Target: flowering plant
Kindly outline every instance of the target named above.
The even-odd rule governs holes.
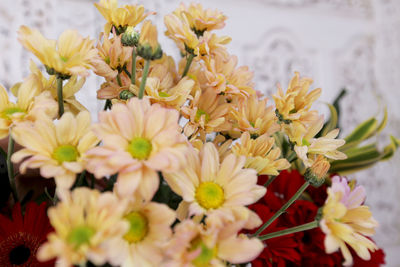
[[[57,41],[47,39],[37,30],[22,25],[19,31],[19,42],[42,62],[47,74],[32,62],[29,76],[9,89],[17,98],[16,103],[11,102],[6,89],[0,86],[0,138],[8,137],[7,152],[1,150],[6,159],[13,209],[13,220],[19,222],[15,231],[5,234],[13,226],[9,219],[1,216],[0,245],[3,266],[49,264],[60,266],[222,266],[252,262],[254,266],[304,264],[317,255],[323,255],[328,263],[350,265],[354,262],[370,260],[381,251],[370,238],[378,224],[365,204],[365,189],[337,174],[350,173],[391,157],[400,143],[394,136],[390,144],[380,151],[375,144],[363,144],[383,129],[387,119],[386,111],[381,124],[374,117],[360,125],[347,137],[339,138],[337,107],[329,105],[331,115],[328,121],[311,106],[321,95],[321,88],[309,90],[313,81],[296,72],[285,91],[279,86],[273,97],[274,105],[254,88],[251,71],[245,66],[237,66],[237,58],[229,53],[225,45],[231,41],[229,37],[217,35],[214,30],[223,28],[227,17],[217,10],[205,9],[199,4],[182,5],[165,17],[166,35],[175,42],[182,56],[177,63],[163,51],[158,39],[157,29],[148,18],[153,14],[138,5],[118,6],[117,0],[100,0],[95,6],[107,22],[96,43],[72,30],[64,31]],[[104,110],[98,113],[98,122],[92,123],[91,115],[75,96],[84,84],[90,69],[105,80],[97,92],[98,99],[105,100]],[[22,197],[16,182],[26,175],[28,169],[38,169],[41,177],[55,180],[41,187],[42,195],[32,191]],[[36,207],[44,215],[45,205],[35,206],[32,201],[48,201],[47,217],[41,214],[35,221],[30,210]],[[25,217],[22,224],[21,204],[25,209]],[[15,173],[13,163],[18,164],[19,171]],[[14,142],[21,146],[14,150]]]

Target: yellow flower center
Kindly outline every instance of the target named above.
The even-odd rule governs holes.
[[[127,220],[129,221],[130,227],[128,231],[124,236],[124,239],[128,241],[130,243],[135,243],[140,241],[144,239],[148,232],[148,222],[147,218],[138,212],[132,212],[125,216],[126,221]]]
[[[223,203],[225,199],[224,198],[224,192],[221,186],[213,182],[204,182],[199,185],[196,190],[195,197],[198,203],[204,208],[208,210],[209,209],[215,209],[220,207]]]
[[[198,109],[195,116],[195,122],[199,122],[199,121],[204,114],[205,118],[205,122],[207,123],[210,119],[210,118],[209,114],[204,111],[205,110],[199,109]]]
[[[158,93],[160,97],[169,97],[170,95],[168,93],[161,91],[158,92]]]
[[[95,230],[92,228],[88,226],[79,226],[72,229],[72,230],[67,237],[67,242],[73,245],[76,249],[80,247],[81,245],[85,244],[89,244],[90,242],[91,237],[95,234]]]
[[[217,253],[217,249],[216,247],[212,248],[207,247],[201,239],[202,238],[197,238],[192,241],[192,245],[190,251],[193,251],[199,248],[201,249],[201,251],[199,255],[192,261],[192,264],[197,267],[208,266],[209,262],[214,258],[216,257]]]
[[[11,116],[16,113],[25,113],[25,111],[20,108],[16,107],[11,107],[9,108],[8,108],[4,110],[0,113],[1,117],[8,119],[11,119]]]
[[[309,141],[303,138],[302,141],[302,145],[305,146],[310,146],[311,145]]]
[[[67,62],[68,60],[69,59],[63,56],[60,56],[60,58],[63,62]]]
[[[55,149],[55,150],[53,153],[53,158],[55,159],[60,163],[65,162],[69,162],[76,161],[79,155],[79,154],[75,146],[69,145],[62,145]]]
[[[150,141],[145,138],[139,137],[135,137],[129,144],[127,150],[132,156],[132,157],[137,159],[140,160],[144,160],[148,159],[148,158],[151,153],[152,149],[152,145]]]

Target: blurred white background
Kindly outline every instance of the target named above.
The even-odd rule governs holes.
[[[378,139],[381,145],[387,143],[389,134],[400,136],[400,0],[221,0],[217,1],[202,0],[203,7],[220,9],[229,17],[226,27],[218,32],[231,36],[233,40],[229,46],[229,51],[239,57],[240,64],[247,64],[255,73],[256,88],[269,95],[274,92],[278,82],[285,86],[295,70],[314,79],[314,86],[323,88],[323,92],[319,106],[323,107],[323,102],[331,102],[342,88],[346,87],[349,93],[342,103],[342,118],[341,123],[346,134],[359,123],[372,116],[382,116],[382,106],[387,105],[389,112],[389,121],[387,127]],[[18,44],[16,30],[23,24],[39,29],[47,38],[56,38],[63,31],[70,28],[76,29],[85,36],[97,37],[104,24],[104,20],[93,5],[94,0],[0,0],[0,84],[8,88],[28,74],[28,60],[35,58]],[[375,167],[352,176],[367,188],[367,201],[380,224],[375,240],[387,253],[387,266],[400,266],[400,152],[394,158]],[[176,8],[181,1],[177,0],[143,0],[139,2],[152,11],[157,11],[157,15],[150,18],[158,25],[160,38],[164,51],[173,55],[179,55],[172,42],[164,37],[163,16]],[[92,76],[78,96],[79,100],[93,112],[99,109],[104,105],[94,97],[101,81]],[[137,1],[120,1],[120,3],[137,3]]]

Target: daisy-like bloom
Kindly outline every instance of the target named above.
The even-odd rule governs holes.
[[[118,0],[100,0],[99,3],[94,4],[98,10],[107,21],[106,25],[104,27],[104,31],[106,34],[110,33],[113,26],[116,28],[118,34],[123,32],[128,26],[135,26],[144,20],[148,16],[156,13],[152,12],[145,13],[145,8],[141,5],[123,5],[122,7],[118,7]]]
[[[255,95],[254,84],[252,81],[253,77],[253,73],[248,70],[250,69],[246,66],[237,67],[237,60],[238,60],[236,56],[226,56],[223,54],[219,53],[214,56],[205,58],[204,62],[205,74],[207,81],[207,86],[212,88],[218,93],[224,93],[230,95],[234,95],[238,96],[247,97],[251,95]]]
[[[275,143],[275,139],[266,135],[266,134],[260,136],[255,139],[251,139],[250,135],[247,131],[241,135],[240,142],[233,145],[232,152],[237,155],[241,155],[246,156],[245,168],[252,168],[256,170],[259,175],[265,174],[266,175],[278,175],[281,170],[287,169],[291,166],[289,162],[284,158],[279,159],[281,152],[279,148],[273,148]]]
[[[178,218],[181,220],[187,216],[198,215],[207,215],[216,210],[222,210],[228,212],[237,207],[249,205],[255,202],[264,195],[266,191],[265,187],[257,186],[257,178],[256,171],[252,169],[243,169],[245,162],[245,157],[239,157],[230,153],[220,164],[218,151],[213,143],[205,143],[200,152],[195,149],[190,150],[187,156],[187,162],[185,167],[178,171],[164,175],[164,177],[173,191],[182,196],[183,200],[180,204],[178,210]]]
[[[148,20],[143,23],[142,29],[141,27],[140,38],[139,36],[137,51],[138,55],[147,60],[161,59],[162,55],[163,55],[161,47],[158,41],[158,35],[156,26],[151,23],[152,22]]]
[[[102,44],[99,43],[97,46],[99,57],[93,59],[92,64],[94,67],[94,71],[96,74],[106,78],[107,79],[114,79],[117,75],[120,70],[130,61],[132,53],[132,47],[122,46],[121,41],[121,36],[115,36],[111,39],[104,37]]]
[[[271,135],[280,129],[280,127],[277,123],[277,119],[272,106],[267,106],[267,98],[260,100],[257,95],[253,95],[245,99],[239,100],[238,104],[236,109],[231,109],[231,114],[235,121],[234,128],[242,132],[249,132],[252,137],[260,136],[264,134]]]
[[[181,109],[181,114],[190,121],[184,126],[184,132],[186,136],[191,136],[194,138],[199,134],[203,135],[207,133],[225,131],[231,129],[231,125],[227,118],[229,111],[230,105],[226,102],[224,97],[216,94],[212,89],[204,91],[196,91],[195,95],[189,106],[183,106]]]
[[[51,224],[54,228],[55,232],[48,235],[48,241],[38,249],[38,259],[42,261],[57,258],[56,266],[68,266],[84,264],[88,260],[97,265],[102,265],[109,259],[110,255],[107,244],[114,239],[122,238],[129,228],[129,223],[123,219],[123,213],[126,206],[126,203],[118,198],[110,192],[102,193],[96,190],[80,187],[62,196],[62,200],[54,207],[49,208],[48,214]]]
[[[335,139],[339,133],[339,129],[335,129],[331,131],[322,137],[316,138],[313,137],[323,128],[323,116],[320,116],[313,124],[309,126],[304,135],[299,135],[299,138],[292,139],[289,134],[289,138],[295,142],[296,144],[294,149],[298,157],[302,160],[306,167],[311,167],[314,161],[310,158],[311,156],[322,155],[328,158],[336,160],[342,160],[347,158],[346,154],[337,150],[337,149],[345,144],[345,139]]]
[[[114,239],[109,248],[111,256],[110,263],[116,266],[128,267],[155,266],[160,266],[164,256],[163,247],[170,238],[172,234],[171,226],[175,220],[175,212],[166,206],[168,205],[152,202],[145,202],[137,201],[129,206],[124,213],[123,217],[125,221],[129,222],[129,230],[122,238]]]
[[[99,122],[94,129],[99,138],[103,141],[103,145],[92,149],[86,154],[90,157],[86,168],[98,178],[118,173],[118,179],[115,186],[118,193],[123,196],[131,196],[137,190],[144,199],[149,200],[153,197],[159,185],[159,179],[157,171],[170,172],[178,170],[185,160],[185,154],[188,145],[186,139],[181,133],[178,123],[179,114],[176,110],[164,108],[157,104],[151,105],[149,99],[145,98],[141,100],[132,97],[126,104],[120,103],[115,103],[110,112],[99,112]]]
[[[186,13],[181,13],[181,16],[179,17],[175,14],[169,14],[164,17],[164,22],[167,29],[165,35],[173,40],[176,44],[180,50],[180,51],[184,53],[189,52],[194,54],[199,44],[199,40],[194,31],[190,28],[190,24],[187,17]]]
[[[206,225],[198,224],[191,220],[185,220],[174,227],[174,235],[166,247],[165,251],[167,259],[163,266],[169,267],[176,266],[201,267],[204,266],[226,266],[226,261],[234,264],[245,263],[250,261],[257,257],[259,253],[263,250],[263,245],[261,241],[256,238],[249,238],[243,234],[238,235],[237,223],[232,225],[223,225],[227,226],[216,229],[207,229]]]
[[[365,190],[361,185],[351,189],[348,184],[346,178],[336,176],[332,180],[332,185],[328,190],[328,197],[323,208],[323,215],[320,224],[322,231],[326,234],[325,241],[324,240],[326,253],[332,253],[340,249],[345,259],[344,266],[351,266],[353,259],[347,245],[353,249],[359,257],[365,260],[370,260],[370,251],[374,251],[378,249],[376,245],[369,239],[364,236],[371,236],[375,233],[375,229],[378,225],[377,221],[373,218],[368,206],[362,205],[365,200]]]
[[[289,123],[293,121],[298,121],[305,124],[309,122],[314,120],[317,115],[317,111],[309,111],[312,105],[319,97],[321,93],[321,89],[319,88],[315,89],[308,93],[309,88],[313,81],[312,79],[303,77],[304,78],[300,78],[300,73],[295,72],[295,76],[291,79],[288,88],[285,94],[280,86],[278,86],[278,92],[275,94],[273,96],[276,106],[277,114],[280,120],[286,123]]]
[[[93,41],[88,38],[84,38],[76,32],[78,31],[68,30],[62,33],[58,40],[59,41],[45,39],[39,31],[35,29],[31,29],[26,26],[21,26],[19,30],[19,40],[23,46],[34,54],[46,67],[50,72],[67,77],[74,75],[86,76],[90,73],[88,71],[91,67],[91,60],[97,56],[97,50],[94,48]]]
[[[204,32],[223,28],[225,25],[225,21],[227,18],[223,13],[217,10],[207,9],[203,9],[202,5],[200,4],[191,3],[187,8],[184,3],[181,3],[180,7],[173,12],[173,13],[179,17],[182,17],[182,14],[185,14],[189,24],[190,28],[194,30],[194,31],[198,36],[203,35]]]
[[[35,202],[29,202],[26,206],[24,216],[22,212],[20,203],[16,203],[13,208],[11,219],[0,214],[0,266],[42,266],[47,267],[54,266],[54,262],[40,263],[37,258],[37,251],[41,244],[45,242],[47,234],[53,230],[46,214],[46,203],[44,202],[38,206]]]
[[[16,86],[14,86],[12,90],[16,93],[17,98],[17,102],[15,103],[10,102],[6,89],[0,85],[0,139],[7,137],[9,133],[9,129],[16,124],[26,121],[34,121],[42,117],[54,118],[57,114],[57,103],[51,96],[49,92],[42,92],[40,88],[37,85],[37,79],[31,74],[24,82]]]
[[[84,160],[86,151],[95,146],[99,142],[95,135],[90,131],[90,125],[91,121],[89,112],[85,111],[80,113],[75,117],[69,112],[65,113],[55,125],[51,119],[41,119],[34,122],[33,125],[29,123],[21,123],[14,127],[12,131],[12,135],[15,141],[24,147],[12,155],[12,161],[15,163],[22,162],[20,166],[20,172],[24,174],[27,168],[40,168],[40,175],[46,178],[55,178],[58,193],[71,187],[76,178],[76,174],[81,173],[85,168]]]

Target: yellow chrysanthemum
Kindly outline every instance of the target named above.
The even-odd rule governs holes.
[[[319,97],[321,93],[321,89],[319,88],[315,89],[308,93],[309,88],[313,81],[312,79],[308,78],[300,78],[300,74],[296,71],[294,76],[291,81],[285,94],[280,86],[278,88],[278,92],[275,94],[273,96],[276,106],[277,114],[282,122],[289,123],[295,121],[303,123],[307,123],[314,120],[317,115],[317,111],[310,111],[311,106]]]
[[[183,106],[181,109],[181,114],[189,120],[189,121],[184,128],[184,132],[186,136],[192,136],[193,139],[199,134],[203,137],[207,133],[231,130],[231,125],[227,118],[229,111],[230,105],[226,102],[224,97],[216,94],[212,89],[210,89],[203,92],[197,91],[189,106]]]
[[[170,209],[167,205],[154,202],[149,202],[145,203],[137,201],[125,210],[123,217],[125,221],[129,222],[129,229],[123,238],[114,239],[109,247],[109,251],[112,256],[110,263],[116,266],[128,267],[156,266],[160,266],[164,257],[163,249],[165,244],[170,238],[172,234],[171,226],[174,222],[176,216],[174,211]]]
[[[328,197],[322,210],[323,216],[320,225],[322,230],[325,234],[325,249],[327,253],[332,253],[340,249],[345,259],[344,266],[351,266],[352,262],[352,256],[346,244],[350,246],[357,254],[362,259],[368,261],[370,258],[369,250],[373,252],[378,248],[371,240],[365,237],[373,235],[378,224],[373,217],[368,207],[362,204],[365,200],[365,191],[363,187],[358,186],[351,190],[345,178],[335,177],[332,180],[332,185],[328,190]]]
[[[25,121],[34,121],[44,116],[45,117],[54,118],[57,114],[57,102],[54,101],[49,92],[42,92],[41,88],[38,85],[37,77],[30,75],[23,83],[19,84],[11,89],[16,92],[17,99],[16,103],[10,102],[5,88],[0,85],[0,139],[4,138],[8,136],[10,127],[18,123]]]
[[[194,32],[190,27],[190,25],[187,17],[184,13],[180,18],[174,14],[169,14],[164,17],[164,22],[167,28],[165,35],[173,40],[181,51],[184,52],[188,50],[194,53],[199,44],[198,38]]]
[[[85,264],[89,260],[97,265],[101,265],[107,262],[110,257],[110,252],[108,243],[117,238],[122,238],[129,228],[129,224],[123,219],[123,215],[125,204],[111,193],[100,193],[99,191],[81,187],[63,196],[62,200],[54,207],[49,208],[48,215],[55,232],[48,234],[48,241],[39,248],[37,255],[39,260],[43,262],[57,257],[56,266],[68,266]]]
[[[156,26],[151,23],[152,22],[148,20],[143,23],[142,29],[141,27],[140,38],[139,36],[137,51],[138,55],[147,60],[161,59],[162,55],[163,55],[161,47],[158,41],[158,35]]]
[[[252,137],[260,136],[264,134],[271,135],[280,129],[280,127],[277,123],[277,119],[272,106],[267,106],[267,98],[260,100],[257,95],[253,95],[245,99],[239,100],[237,107],[231,111],[232,116],[235,121],[234,128],[242,132],[249,132]]]
[[[145,8],[141,5],[123,5],[122,7],[118,7],[118,0],[100,0],[99,3],[94,4],[98,10],[107,21],[107,23],[104,27],[104,31],[107,35],[111,30],[114,25],[119,33],[123,32],[127,26],[135,26],[141,22],[149,15],[154,14],[154,12],[145,13]]]
[[[159,182],[158,171],[166,172],[177,171],[185,160],[185,152],[188,146],[186,139],[181,133],[178,123],[179,114],[176,110],[164,108],[157,104],[151,105],[149,99],[145,98],[141,100],[132,97],[126,104],[120,103],[115,103],[110,112],[100,112],[99,117],[100,124],[95,125],[95,131],[99,138],[103,141],[103,145],[95,148],[88,152],[89,158],[87,169],[98,178],[118,173],[118,179],[115,186],[118,193],[124,196],[130,196],[136,191],[146,200],[151,199],[158,188]]]
[[[246,160],[245,167],[255,169],[259,175],[265,174],[266,175],[278,175],[280,171],[289,168],[290,164],[287,160],[283,158],[279,159],[281,152],[279,148],[273,148],[275,143],[275,139],[264,134],[255,139],[250,139],[250,133],[246,132],[242,134],[240,139],[240,143],[234,144],[232,148],[232,152],[237,155],[241,155],[246,156]]]
[[[93,41],[88,38],[83,38],[77,31],[69,30],[62,33],[57,42],[54,40],[45,39],[39,31],[35,29],[31,29],[26,26],[21,26],[19,32],[19,40],[24,47],[30,51],[46,66],[50,73],[54,72],[57,74],[64,76],[78,75],[85,76],[89,74],[87,70],[91,68],[90,61],[97,56],[97,52],[93,45]]]
[[[123,67],[131,60],[132,51],[132,47],[122,46],[121,41],[121,36],[115,36],[111,39],[104,37],[102,44],[99,43],[97,46],[99,57],[93,59],[92,64],[94,67],[94,72],[98,75],[106,78],[107,79],[113,79],[117,76],[118,72],[121,72]]]
[[[16,142],[24,147],[24,148],[14,153],[11,160],[15,163],[23,161],[19,168],[22,174],[26,172],[26,168],[40,168],[40,175],[46,178],[55,178],[58,192],[60,192],[70,188],[76,179],[76,174],[82,172],[85,168],[85,154],[87,150],[93,147],[98,143],[98,139],[90,130],[90,125],[91,121],[89,112],[85,111],[80,113],[75,117],[69,112],[65,113],[55,125],[50,119],[42,119],[35,121],[33,125],[28,123],[19,124],[13,128],[12,135]]]
[[[208,266],[226,266],[226,261],[235,264],[246,263],[257,257],[264,247],[261,241],[256,238],[249,238],[243,234],[237,235],[239,230],[238,225],[242,226],[242,222],[225,225],[216,229],[209,229],[201,224],[196,223],[191,220],[185,220],[174,227],[174,234],[164,250],[167,257],[165,264],[166,267],[181,266],[199,267]]]
[[[187,216],[208,214],[216,210],[229,210],[238,206],[244,206],[249,205],[255,202],[264,195],[266,191],[265,187],[257,186],[257,176],[255,170],[251,169],[243,169],[245,162],[245,157],[239,157],[230,153],[220,164],[218,151],[213,143],[205,143],[200,152],[195,149],[191,149],[187,156],[187,162],[185,167],[178,171],[171,173],[165,174],[164,177],[170,186],[178,195],[182,196],[183,200],[178,209],[178,218],[181,220]]]

